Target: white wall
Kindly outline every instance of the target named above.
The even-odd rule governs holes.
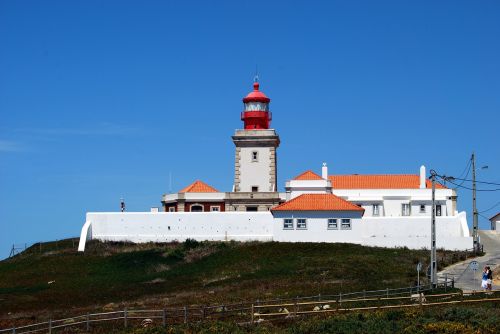
[[[92,239],[115,241],[146,242],[156,242],[183,241],[189,238],[199,240],[235,240],[240,241],[259,240],[263,241],[272,240],[272,216],[270,212],[213,212],[205,213],[179,212],[171,213],[129,212],[127,213],[87,213],[87,220],[92,226],[91,234]]]
[[[361,219],[351,218],[352,230],[341,230],[339,221],[339,230],[328,230],[327,225],[328,218],[350,218],[348,213],[305,213],[297,212],[291,213],[275,212],[274,237],[275,241],[312,242],[344,242],[355,243],[372,246],[391,247],[401,247],[405,246],[412,249],[430,248],[430,239],[431,223],[429,217],[365,217]],[[465,212],[453,217],[436,217],[436,240],[438,248],[453,249],[472,249],[472,239],[469,235]],[[284,230],[283,225],[284,218],[308,218],[308,225],[306,230]]]
[[[276,191],[276,189],[270,189],[270,170],[271,172],[270,163],[271,151],[270,147],[241,147],[240,156],[240,183],[239,187],[241,192],[251,192],[252,186],[258,186],[259,192],[263,192]],[[258,161],[252,161],[252,152],[258,152]]]
[[[345,212],[326,213],[324,212],[297,212],[292,213],[288,212],[274,212],[273,240],[284,242],[344,242],[362,244],[362,230],[361,213]],[[327,230],[327,222],[329,218],[338,218],[338,230]],[[296,229],[296,218],[307,218],[307,230]],[[284,218],[294,218],[294,230],[289,230],[283,228]],[[342,230],[340,218],[351,218],[351,230]]]
[[[155,242],[183,241],[187,239],[222,241],[226,240],[247,241],[253,240],[266,241],[273,240],[287,242],[346,242],[366,245],[387,247],[404,246],[415,249],[430,247],[430,217],[365,217],[359,220],[359,213],[347,212],[330,213],[314,212],[297,212],[293,214],[276,212],[274,219],[270,212],[206,212],[196,213],[178,212],[174,213],[128,212],[126,213],[87,213],[86,222],[82,230],[79,249],[83,251],[87,240],[94,239],[105,241]],[[437,246],[448,249],[471,249],[473,240],[469,235],[465,211],[455,217],[437,217]],[[283,230],[283,221],[284,217],[308,219],[308,230]],[[352,230],[342,230],[339,223],[339,230],[327,230],[327,218],[351,218]]]

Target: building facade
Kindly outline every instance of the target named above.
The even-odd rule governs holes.
[[[162,195],[162,212],[87,213],[80,240],[79,250],[84,250],[86,241],[91,239],[138,242],[153,242],[182,241],[186,239],[207,240],[229,240],[246,241],[251,240],[293,242],[348,242],[372,246],[420,248],[430,248],[430,223],[432,208],[430,183],[426,178],[426,171],[423,165],[417,174],[363,175],[331,175],[325,162],[321,168],[321,175],[309,170],[286,182],[284,193],[278,192],[278,178],[277,150],[280,144],[279,134],[271,127],[272,116],[269,106],[271,100],[260,90],[259,83],[255,82],[252,91],[243,99],[244,109],[240,116],[244,127],[237,130],[232,137],[235,147],[234,182],[231,191],[221,192],[204,182],[197,180],[176,193]],[[438,184],[435,191],[437,247],[449,249],[466,249],[473,248],[465,212],[457,212],[457,198],[455,190]]]

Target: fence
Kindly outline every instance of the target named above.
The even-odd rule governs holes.
[[[20,255],[37,254],[45,253],[53,251],[57,251],[70,248],[76,250],[78,246],[79,238],[77,237],[72,238],[47,242],[42,241],[33,243],[13,244],[10,251],[9,258]]]
[[[143,310],[125,309],[117,311],[98,313],[93,313],[62,319],[54,320],[50,319],[44,322],[0,330],[0,333],[28,333],[45,332],[52,333],[59,329],[78,326],[82,329],[89,331],[93,325],[112,322],[120,324],[124,327],[154,324],[163,326],[187,323],[221,320],[230,320],[241,323],[254,323],[256,317],[261,319],[278,315],[289,316],[290,314],[286,308],[291,306],[295,315],[304,315],[326,311],[325,305],[336,305],[335,310],[339,311],[346,310],[345,306],[349,304],[353,307],[359,306],[385,308],[399,306],[389,304],[398,301],[414,298],[416,293],[419,297],[423,292],[430,292],[434,288],[430,286],[411,286],[404,288],[389,289],[343,293],[332,295],[319,295],[303,297],[267,299],[267,300],[206,306],[186,306],[179,308],[172,308]],[[454,280],[443,280],[435,287],[447,290],[454,287]],[[461,295],[456,293],[451,293],[446,296]],[[428,305],[419,300],[419,305]],[[385,303],[388,305],[374,305],[377,303]],[[314,310],[318,305],[320,309]],[[426,295],[427,299],[432,295]]]

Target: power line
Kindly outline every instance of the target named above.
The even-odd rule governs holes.
[[[470,158],[469,157],[468,163],[467,163],[465,168],[461,174],[460,173],[460,177],[464,176],[464,175],[467,170],[467,176],[470,171],[470,168],[472,163],[472,159]]]
[[[489,209],[478,212],[478,214],[483,213],[489,211],[493,209],[500,204],[500,201],[496,203],[496,204],[489,208]]]
[[[484,215],[480,213],[478,213],[478,215],[489,221],[489,218]]]
[[[445,181],[446,181],[458,187],[470,190],[474,190],[472,188],[468,187],[455,183],[445,176],[438,175],[438,177],[439,177]],[[489,192],[500,191],[500,188],[495,188],[497,189],[476,189],[476,191],[487,192]],[[500,185],[499,183],[498,185]]]
[[[464,181],[473,182],[473,180],[460,178],[456,177],[449,177],[443,176],[448,182],[451,179],[460,180]],[[479,181],[477,180],[474,182],[479,183],[491,185],[496,185],[500,186],[500,183],[491,182],[483,181]]]

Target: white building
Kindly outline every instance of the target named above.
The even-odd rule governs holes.
[[[202,181],[197,181],[174,194],[167,194],[162,196],[163,212],[109,213],[87,213],[80,240],[79,250],[84,251],[86,239],[140,242],[164,242],[189,239],[204,240],[229,240],[246,241],[250,240],[294,242],[346,242],[387,247],[430,248],[431,189],[424,167],[420,168],[419,174],[409,175],[329,175],[327,165],[323,164],[321,176],[311,171],[305,172],[285,183],[286,193],[279,193],[277,187],[277,149],[281,141],[276,131],[270,128],[271,116],[269,109],[270,99],[260,91],[256,81],[253,91],[243,99],[244,107],[241,118],[244,122],[244,129],[237,130],[232,138],[235,145],[235,169],[233,190],[228,192],[220,192]],[[467,224],[465,212],[458,213],[456,203],[457,197],[455,191],[438,184],[436,188],[436,223],[437,247],[449,249],[472,249],[472,241]]]
[[[499,228],[500,226],[500,212],[493,216],[489,219],[491,223],[491,230],[500,230]]]

